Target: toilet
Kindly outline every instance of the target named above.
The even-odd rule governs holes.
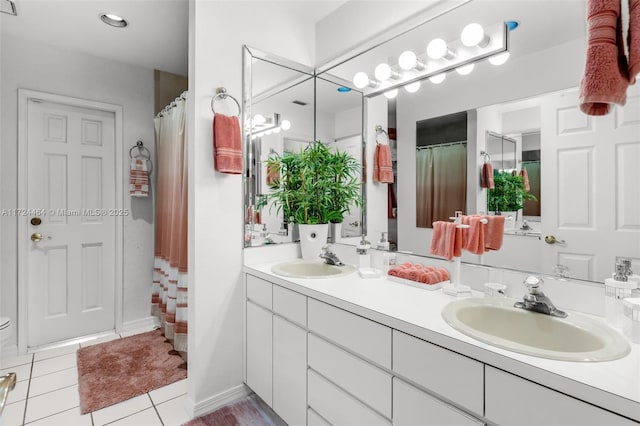
[[[0,347],[3,347],[5,343],[9,340],[12,334],[12,326],[11,321],[9,317],[0,317]]]

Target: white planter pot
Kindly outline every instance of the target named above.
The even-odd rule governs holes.
[[[327,224],[310,225],[306,224],[297,224],[300,238],[300,245],[303,259],[308,260],[314,260],[318,259],[323,247],[327,244],[328,230],[329,225]]]

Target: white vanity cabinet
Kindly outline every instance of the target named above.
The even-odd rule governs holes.
[[[483,425],[484,423],[464,413],[420,390],[396,377],[393,380],[393,426],[400,426],[474,426]]]
[[[486,424],[509,425],[630,425],[638,423],[614,413],[504,371],[444,347],[406,333],[374,320],[358,309],[359,314],[316,299],[302,287],[298,292],[269,281],[246,274],[246,384],[266,402],[291,426],[363,425],[396,426],[462,425],[469,426]]]
[[[599,426],[638,425],[638,423],[556,391],[487,365],[485,373],[486,395],[486,406],[485,417],[494,423],[505,425],[531,425],[542,426],[546,425],[581,426]]]
[[[290,425],[306,425],[307,357],[306,297],[251,275],[246,275],[246,384]]]

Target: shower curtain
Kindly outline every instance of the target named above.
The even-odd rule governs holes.
[[[456,211],[466,212],[467,149],[465,143],[455,143],[457,144],[435,145],[418,150],[416,154],[416,213],[417,221],[416,226],[431,228],[434,221],[449,221]]]
[[[154,119],[155,125],[157,160],[157,198],[155,222],[155,254],[152,293],[152,314],[159,318],[166,338],[171,341],[174,347],[186,360],[187,346],[187,303],[188,297],[187,262],[187,148],[185,130],[186,100],[174,100],[175,106]]]

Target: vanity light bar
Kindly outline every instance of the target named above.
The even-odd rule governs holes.
[[[400,70],[397,76],[381,81],[369,80],[366,87],[362,87],[365,97],[373,97],[385,92],[445,73],[454,69],[470,65],[498,55],[508,53],[509,45],[509,31],[507,23],[498,23],[484,29],[484,34],[477,45],[466,46],[460,39],[446,43],[447,50],[453,53],[436,60],[432,59],[426,54],[416,55],[415,63],[420,65],[407,71],[404,62],[414,62],[406,58],[402,60],[404,68],[399,65],[388,67],[393,70]],[[366,75],[363,71],[357,74],[363,80]]]

